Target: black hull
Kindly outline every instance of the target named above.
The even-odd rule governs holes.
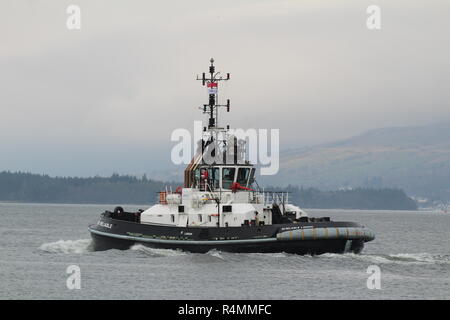
[[[281,252],[304,255],[317,255],[327,253],[343,253],[347,252],[360,253],[364,246],[364,241],[360,240],[353,240],[350,246],[347,244],[347,240],[342,240],[338,239],[332,240],[291,241],[283,241],[261,244],[253,244],[245,245],[241,244],[207,245],[171,244],[157,243],[153,243],[125,240],[112,238],[107,236],[103,236],[91,233],[94,246],[94,250],[99,251],[114,249],[125,250],[136,244],[141,244],[151,248],[170,249],[174,249],[197,253],[206,253],[214,249],[224,252],[245,253],[276,253]]]
[[[342,229],[365,228],[355,223],[349,222],[313,222],[282,224],[266,226],[253,226],[220,228],[208,227],[181,227],[149,225],[103,217],[98,223],[89,227],[93,241],[94,250],[101,250],[116,249],[125,250],[136,244],[142,244],[149,247],[167,249],[177,249],[197,253],[205,253],[214,249],[226,252],[247,253],[269,253],[282,252],[298,254],[307,254],[314,255],[326,253],[340,253],[349,252],[360,253],[364,246],[364,242],[373,240],[350,235],[339,238],[323,239],[294,239],[276,238],[281,233],[288,233],[292,230],[313,230],[338,228]]]

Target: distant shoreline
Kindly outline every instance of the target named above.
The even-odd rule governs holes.
[[[93,177],[87,178],[65,177],[52,177],[45,175],[17,172],[0,172],[0,201],[4,203],[24,203],[98,205],[108,205],[112,207],[117,205],[148,206],[157,202],[157,196],[158,192],[167,188],[174,190],[181,183],[165,182],[148,179],[145,175],[141,178],[127,175],[123,176],[115,174],[110,177]],[[362,210],[418,210],[418,204],[399,189],[384,188],[380,189],[372,188],[358,188],[342,190],[323,191],[318,189],[293,186],[289,186],[285,188],[277,187],[266,187],[266,190],[289,192],[289,201],[303,208],[321,209]]]
[[[45,205],[52,206],[96,206],[101,207],[105,210],[111,210],[115,208],[115,206],[120,206],[124,207],[128,206],[135,207],[141,207],[141,209],[146,209],[156,203],[140,204],[135,204],[123,203],[119,204],[99,203],[71,203],[51,202],[53,203],[45,202],[28,202],[8,201],[4,201],[0,200],[0,205],[30,205],[30,206],[34,205],[45,206]],[[442,210],[435,208],[420,208],[416,210],[400,209],[360,209],[338,208],[314,208],[300,207],[306,211],[322,211],[326,210],[335,211],[374,211],[380,212],[384,211],[409,212],[441,212]]]

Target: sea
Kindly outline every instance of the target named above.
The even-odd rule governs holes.
[[[312,217],[329,216],[334,220],[358,222],[372,229],[376,235],[376,240],[367,243],[361,254],[326,254],[315,256],[303,256],[284,253],[264,254],[256,253],[244,254],[230,253],[213,250],[203,255],[175,250],[153,249],[138,244],[125,251],[113,250],[95,252],[90,249],[91,240],[87,228],[89,224],[96,223],[100,213],[106,209],[113,210],[113,205],[24,204],[12,203],[0,203],[0,299],[168,299],[172,300],[193,299],[395,299],[450,299],[450,214],[438,211],[377,211],[355,210],[306,210]],[[125,206],[125,210],[145,209],[145,206],[133,206]]]

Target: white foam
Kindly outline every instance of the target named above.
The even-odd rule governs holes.
[[[399,253],[401,254],[396,254],[390,255],[392,258],[397,259],[401,261],[406,261],[426,263],[450,263],[450,257],[446,255],[434,255],[427,253]]]
[[[294,255],[283,252],[276,252],[274,253],[248,253],[247,255],[251,257],[261,257],[278,258],[285,258],[291,256],[296,256]]]
[[[370,262],[375,263],[385,263],[390,261],[382,256],[376,255],[359,254],[349,253],[342,254],[330,253],[325,253],[320,255],[314,256],[316,258],[327,258],[351,260],[358,260]]]
[[[39,248],[40,250],[51,253],[58,253],[71,254],[73,253],[78,254],[82,254],[91,251],[90,249],[91,239],[80,239],[78,240],[60,240],[55,242],[47,243],[42,244]]]
[[[130,250],[140,252],[150,256],[159,257],[168,257],[175,256],[186,255],[187,253],[180,250],[166,249],[151,248],[141,244],[136,244],[131,247],[130,246]]]
[[[215,250],[217,249],[213,249],[209,251],[205,254],[207,254],[213,257],[218,258],[222,260],[224,260],[226,259],[222,256],[221,251]]]
[[[406,253],[378,255],[376,254],[361,254],[348,253],[344,254],[323,254],[318,257],[325,257],[339,259],[347,259],[356,260],[378,264],[423,264],[446,263],[450,263],[450,257],[446,255],[434,255],[427,253]]]
[[[284,252],[278,252],[276,253],[261,253],[265,256],[267,256],[275,258],[284,258],[289,257],[289,254]]]

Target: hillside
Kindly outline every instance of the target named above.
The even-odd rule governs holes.
[[[156,201],[157,192],[165,189],[165,185],[170,185],[173,191],[177,184],[151,180],[145,177],[139,178],[131,176],[120,176],[116,174],[109,177],[77,178],[63,177],[53,177],[28,173],[22,173],[0,172],[0,201],[23,202],[73,203],[132,204],[150,204]],[[306,189],[290,186],[284,189],[272,188],[277,190],[289,191],[291,201],[303,207],[318,208],[330,208],[410,210],[418,209],[416,203],[405,195],[403,191],[392,189],[364,189],[329,191],[322,191],[310,188]]]
[[[450,123],[444,123],[430,126],[387,128],[372,130],[346,140],[307,148],[292,149],[281,153],[280,170],[279,175],[268,177],[261,177],[260,181],[280,186],[293,185],[310,186],[325,190],[331,190],[348,187],[400,188],[410,195],[450,199]]]
[[[42,175],[27,173],[22,173],[0,172],[0,201],[23,202],[66,203],[78,203],[145,204],[154,203],[157,198],[157,192],[164,190],[165,186],[170,185],[176,188],[176,185],[172,183],[165,183],[148,179],[145,177],[139,178],[132,176],[120,176],[115,174],[110,177],[77,178],[73,177],[51,177],[47,175]]]
[[[323,191],[313,188],[300,188],[296,186],[289,186],[285,188],[268,188],[269,190],[288,191],[290,201],[304,208],[338,209],[356,209],[379,210],[416,210],[418,207],[417,203],[406,195],[402,190],[385,188],[384,189],[366,188],[359,188],[348,190]]]

